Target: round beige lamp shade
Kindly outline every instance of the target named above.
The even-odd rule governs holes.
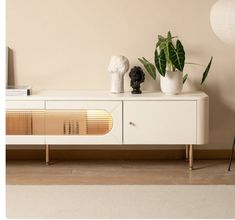
[[[218,0],[213,6],[211,10],[210,19],[211,25],[214,32],[220,39],[226,43],[230,44],[235,45],[235,0]]]

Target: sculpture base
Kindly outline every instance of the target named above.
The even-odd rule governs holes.
[[[141,94],[143,92],[140,90],[134,90],[130,93],[135,94]]]

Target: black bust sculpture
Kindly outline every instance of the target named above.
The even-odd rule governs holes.
[[[130,85],[133,88],[132,93],[133,94],[140,94],[143,92],[140,89],[140,85],[145,79],[145,75],[141,67],[137,66],[134,66],[131,70],[129,74],[130,78],[131,78]]]

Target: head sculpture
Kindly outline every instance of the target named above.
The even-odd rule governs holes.
[[[124,81],[124,74],[128,71],[129,67],[129,62],[127,58],[123,56],[119,55],[117,56],[112,56],[109,63],[108,70],[112,75],[112,79],[111,92],[114,93],[120,93],[124,92],[124,85],[123,87]]]
[[[132,93],[135,94],[140,94],[143,92],[140,89],[140,85],[145,79],[145,75],[141,67],[137,66],[134,66],[131,70],[129,74],[130,78],[131,78],[130,85],[133,88]]]

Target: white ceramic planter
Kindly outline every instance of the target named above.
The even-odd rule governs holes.
[[[183,73],[179,71],[167,71],[165,77],[161,76],[160,79],[160,87],[162,92],[168,95],[173,95],[178,94],[182,91],[183,85]]]

